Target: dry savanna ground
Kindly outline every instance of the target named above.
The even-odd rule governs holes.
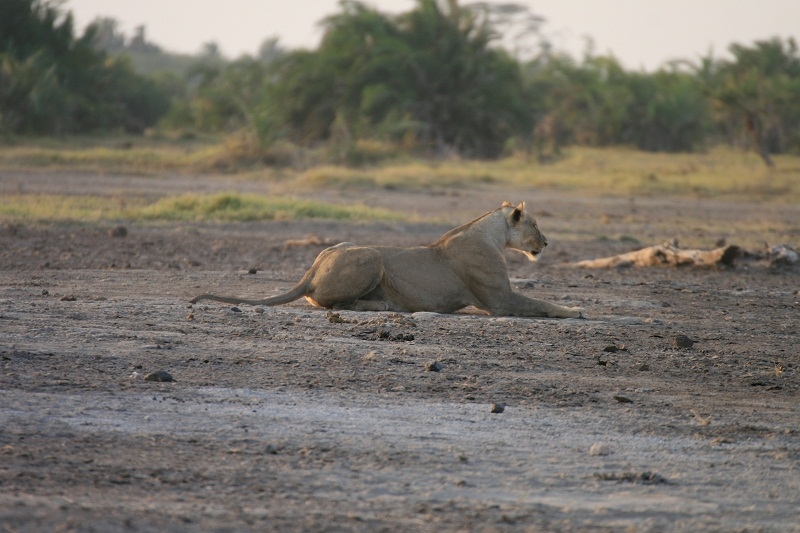
[[[800,245],[800,206],[771,195],[748,198],[664,191],[646,196],[530,186],[487,180],[470,187],[307,186],[301,194],[316,201],[345,206],[356,203],[383,210],[372,219],[282,217],[275,220],[227,221],[93,217],[44,221],[7,214],[0,232],[0,531],[800,531],[800,268],[770,264],[762,255],[764,243]],[[521,319],[486,316],[469,309],[455,315],[340,312],[332,315],[300,301],[274,308],[187,302],[200,291],[260,298],[290,288],[327,243],[418,245],[506,201],[526,201],[551,244],[536,263],[509,252],[509,274],[517,292],[587,309],[586,320]],[[0,172],[0,196],[30,203],[36,195],[65,198],[98,197],[117,204],[192,192],[267,195],[291,190],[285,181],[232,176],[169,174],[142,175],[15,169]],[[673,238],[686,247],[711,248],[723,240],[753,252],[728,268],[571,268],[572,262],[622,253]]]

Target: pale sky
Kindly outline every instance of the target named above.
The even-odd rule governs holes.
[[[595,52],[600,54],[612,53],[627,69],[652,71],[671,59],[696,60],[713,49],[715,57],[727,57],[727,47],[733,42],[749,45],[754,41],[777,36],[784,38],[793,37],[800,43],[800,0],[500,0],[528,5],[533,13],[546,18],[542,31],[558,49],[566,51],[576,58],[582,57],[587,35],[593,39]],[[281,45],[287,48],[316,48],[321,35],[318,23],[323,18],[340,10],[337,0],[67,0],[63,7],[73,12],[78,32],[98,16],[115,18],[129,37],[136,26],[145,25],[147,39],[169,51],[196,54],[204,43],[215,41],[225,56],[233,58],[246,53],[255,54],[265,38],[278,37]],[[395,13],[410,10],[415,4],[414,0],[369,0],[365,2],[385,12]],[[462,0],[463,5],[474,0]]]

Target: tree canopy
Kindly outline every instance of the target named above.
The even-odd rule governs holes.
[[[0,117],[0,131],[15,133],[56,134],[118,128],[138,132],[156,122],[169,108],[169,98],[153,80],[136,74],[125,57],[110,56],[94,47],[95,27],[90,27],[80,38],[74,36],[72,14],[62,12],[56,3],[39,0],[4,0],[0,9]]]
[[[398,16],[389,16],[358,2],[342,2],[342,12],[324,21],[325,35],[319,48],[312,52],[302,51],[289,54],[278,65],[278,81],[271,94],[276,115],[271,124],[278,127],[270,133],[300,143],[317,143],[338,136],[353,138],[366,136],[398,140],[406,139],[437,152],[451,151],[477,157],[495,157],[501,154],[505,139],[524,128],[527,119],[519,64],[501,49],[490,47],[496,36],[489,25],[473,12],[453,2],[443,5],[433,0],[419,0],[417,9]]]
[[[797,152],[800,148],[800,59],[795,41],[791,39],[784,41],[774,38],[766,41],[757,41],[750,47],[737,44],[731,45],[730,50],[736,60],[718,64],[710,77],[707,88],[713,102],[729,122],[744,124],[745,131],[767,165],[773,165],[770,153],[781,153],[791,148]]]
[[[770,166],[770,154],[800,150],[800,57],[794,40],[774,38],[747,45],[731,44],[731,59],[704,57],[697,62],[675,61],[652,73],[626,70],[613,56],[595,55],[590,48],[580,60],[558,52],[538,32],[545,21],[520,4],[476,2],[462,5],[456,0],[418,0],[410,11],[393,16],[356,0],[343,0],[337,13],[322,21],[323,39],[314,50],[284,50],[275,39],[267,39],[255,55],[226,60],[215,43],[206,43],[201,53],[191,59],[174,57],[146,39],[143,26],[130,39],[120,32],[114,20],[101,18],[76,38],[71,15],[60,10],[60,3],[46,0],[7,0],[0,4],[0,132],[46,134],[115,129],[138,131],[153,126],[215,132],[243,132],[260,148],[278,143],[343,149],[369,138],[426,154],[494,158],[514,149],[534,150],[542,161],[559,155],[559,147],[571,143],[599,146],[626,144],[645,150],[670,152],[699,150],[716,141],[754,148]],[[146,74],[137,73],[129,56],[140,66],[147,62]],[[155,72],[158,64],[168,67],[173,73]]]

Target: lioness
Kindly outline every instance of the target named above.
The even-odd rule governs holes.
[[[504,201],[501,207],[446,233],[431,245],[407,248],[383,246],[363,247],[348,243],[340,243],[321,252],[311,267],[295,287],[284,294],[260,300],[202,294],[192,299],[191,304],[206,299],[228,303],[270,306],[284,304],[304,296],[313,305],[330,309],[366,311],[431,312],[450,313],[471,305],[494,315],[509,316],[580,318],[584,316],[582,309],[565,307],[544,301],[529,298],[513,292],[508,277],[503,249],[507,247],[521,251],[533,261],[548,243],[534,219],[526,211],[524,202],[516,206]]]

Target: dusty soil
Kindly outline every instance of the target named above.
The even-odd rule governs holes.
[[[195,224],[6,225],[0,228],[0,531],[800,531],[800,271],[741,260],[733,270],[651,269],[589,270],[565,268],[567,262],[615,254],[676,237],[688,245],[711,246],[719,239],[749,247],[761,242],[800,244],[800,207],[733,203],[703,199],[578,198],[554,192],[487,190],[475,191],[320,193],[314,197],[345,203],[356,200],[411,213],[431,222],[357,224],[325,221]],[[343,312],[331,317],[301,301],[273,309],[186,302],[199,291],[256,297],[274,294],[293,285],[323,245],[285,247],[286,241],[313,235],[331,242],[421,244],[507,200],[527,200],[552,244],[536,264],[509,254],[509,270],[516,290],[532,296],[587,308],[587,320],[512,319],[483,316],[470,310],[454,315]],[[31,173],[0,175],[0,194],[27,191],[156,195],[189,190],[247,190],[268,193],[269,184],[218,177],[148,178]],[[146,381],[145,375],[162,370],[173,376],[173,382]],[[117,225],[126,227],[126,236],[111,236]],[[491,413],[492,404],[505,404],[503,413]]]

